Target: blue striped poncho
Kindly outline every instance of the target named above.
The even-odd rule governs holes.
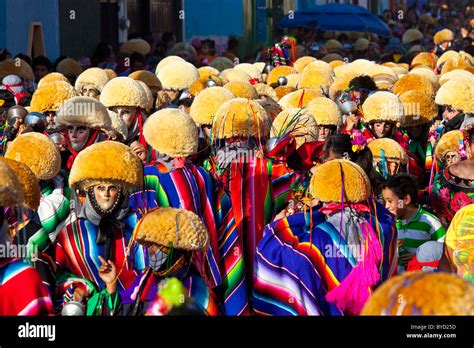
[[[264,236],[257,248],[253,294],[253,304],[256,313],[262,315],[322,315],[339,316],[348,314],[334,303],[328,301],[326,297],[330,291],[337,288],[357,264],[357,257],[347,242],[333,225],[327,221],[327,216],[316,210],[310,212],[300,213],[275,221],[265,227]],[[379,231],[378,240],[381,244],[383,257],[378,266],[380,277],[379,283],[391,276],[396,271],[396,231],[392,217],[382,206],[378,205],[377,212],[378,228],[373,228]],[[375,226],[375,215],[371,213],[364,216],[371,225]]]
[[[206,226],[210,236],[209,246],[205,253],[195,253],[194,262],[210,289],[219,288],[224,295],[220,299],[223,306],[222,311],[229,315],[240,315],[248,313],[248,301],[249,293],[245,279],[245,272],[243,258],[243,242],[239,239],[230,198],[208,171],[201,167],[193,165],[189,165],[169,171],[160,170],[159,165],[151,165],[144,168],[145,181],[143,191],[133,194],[129,203],[139,216],[156,207],[170,207],[186,209],[197,214]]]

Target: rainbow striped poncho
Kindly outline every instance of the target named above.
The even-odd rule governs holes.
[[[249,282],[252,280],[256,246],[262,238],[264,226],[271,222],[274,216],[284,208],[292,188],[292,182],[294,178],[294,172],[283,162],[277,162],[264,158],[253,157],[249,160],[242,159],[232,162],[229,167],[219,173],[214,167],[211,169],[216,178],[223,184],[231,199],[236,223],[239,233],[240,244],[244,245],[244,256],[246,272]]]
[[[29,316],[48,315],[53,313],[53,307],[50,295],[45,285],[43,285],[40,275],[35,269],[19,259],[9,258],[0,260],[0,316]]]
[[[7,142],[6,131],[8,127],[8,123],[6,120],[6,122],[0,125],[0,154],[4,154],[5,150],[5,145]]]
[[[340,284],[356,265],[357,261],[343,237],[333,225],[326,221],[325,215],[315,210],[311,212],[300,213],[278,220],[265,227],[264,236],[258,246],[256,258],[253,294],[253,305],[256,313],[262,315],[321,315],[342,316],[344,312],[326,299],[326,295]],[[379,239],[382,245],[383,259],[379,264],[380,282],[390,277],[396,271],[396,231],[392,217],[386,211],[382,211],[382,207],[378,207],[377,217],[378,221]],[[365,217],[374,226],[375,215],[371,214]]]
[[[431,171],[431,167],[433,158],[433,149],[431,143],[428,139],[429,134],[427,134],[428,128],[425,129],[425,134],[420,137],[424,140],[418,140],[412,139],[406,129],[402,129],[400,130],[406,142],[407,146],[406,150],[416,159],[418,164],[428,173]]]
[[[104,244],[100,246],[95,243],[99,227],[82,218],[77,218],[73,212],[69,217],[65,226],[59,233],[55,242],[52,246],[51,256],[58,268],[56,275],[58,297],[63,297],[63,301],[68,302],[71,298],[73,287],[78,286],[85,288],[91,295],[104,289],[105,285],[98,273],[101,263],[98,256],[105,256]],[[148,260],[148,254],[146,248],[136,243],[132,244],[131,249],[127,258],[127,248],[137,222],[137,215],[130,212],[123,221],[124,225],[122,229],[115,229],[111,246],[111,253],[110,260],[114,262],[118,270],[122,270],[117,282],[117,290],[123,290],[131,285],[141,270],[146,268]]]
[[[147,307],[154,301],[158,291],[159,282],[163,280],[148,274],[153,271],[149,268],[138,276],[132,286],[124,291],[120,292],[120,300],[123,305],[131,305],[136,301],[138,290],[141,286],[143,289],[140,297],[140,301],[145,303],[143,308],[143,312],[147,312]],[[212,291],[211,292],[202,279],[202,278],[196,275],[189,275],[180,281],[186,289],[186,296],[193,299],[195,304],[208,315],[215,316],[219,314],[219,307],[216,297]]]
[[[130,199],[130,204],[139,216],[144,214],[150,209],[157,207],[172,207],[185,209],[193,212],[200,216],[207,228],[210,236],[210,242],[205,254],[196,253],[193,260],[208,287],[212,289],[219,287],[224,296],[219,299],[223,306],[222,312],[228,315],[240,315],[248,313],[248,291],[245,276],[243,257],[243,247],[237,231],[230,199],[206,169],[193,165],[187,165],[183,167],[167,172],[160,172],[159,166],[146,166],[144,170],[144,190],[133,194]]]

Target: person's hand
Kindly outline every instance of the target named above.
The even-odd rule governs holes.
[[[320,200],[316,198],[315,198],[309,202],[308,205],[310,207],[314,207],[320,204]]]
[[[280,219],[285,218],[290,215],[287,209],[286,208],[284,209],[274,217],[273,221],[279,220]]]
[[[403,254],[399,256],[399,260],[401,261],[402,265],[407,266],[409,262],[413,259],[414,255],[410,254]]]
[[[351,130],[358,125],[359,120],[357,116],[352,113],[350,113],[346,118],[346,128],[344,128],[348,131],[352,131]]]
[[[440,120],[436,120],[431,126],[429,129],[429,133],[435,133],[437,128],[439,125],[441,121]]]
[[[431,144],[432,148],[435,145],[436,141],[436,136],[433,135],[436,134],[436,130],[439,125],[441,121],[438,120],[434,122],[429,129],[429,140]]]
[[[116,290],[116,282],[115,282],[117,275],[117,270],[115,264],[110,260],[106,260],[100,256],[99,255],[99,260],[100,260],[102,264],[100,268],[99,269],[99,276],[104,282],[106,284],[107,290],[110,294],[114,293]]]
[[[16,130],[19,129],[20,125],[23,123],[23,119],[19,118],[17,118],[16,117],[15,122],[13,126],[15,130],[16,128]]]
[[[107,284],[110,284],[114,282],[117,275],[117,270],[115,264],[110,260],[105,260],[103,257],[99,256],[99,260],[100,260],[102,264],[100,268],[99,269],[99,275],[102,280]]]
[[[144,162],[146,161],[146,149],[142,144],[137,141],[134,141],[130,146],[131,150]]]

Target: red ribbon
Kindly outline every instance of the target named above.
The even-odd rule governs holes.
[[[7,85],[3,85],[3,87],[14,95],[15,101],[17,105],[21,102],[21,99],[29,95],[25,92],[16,92],[11,88],[14,87],[18,87],[23,86],[23,83],[19,83],[17,84]]]
[[[297,153],[301,160],[302,167],[306,171],[311,169],[315,164],[315,162],[320,162],[323,154],[324,141],[315,141],[311,142],[307,142],[303,144],[297,149]]]
[[[147,144],[143,134],[143,114],[141,110],[139,110],[137,114],[137,118],[139,127],[139,140],[140,144],[144,146],[145,149],[147,149]]]
[[[408,263],[407,267],[407,271],[412,272],[410,271],[415,271],[420,270],[425,266],[438,268],[440,260],[429,262],[419,262],[415,255],[415,257]]]
[[[251,85],[255,85],[255,84],[259,83],[259,79],[257,78],[252,78],[254,79],[250,79],[249,82]]]
[[[303,101],[305,92],[304,88],[303,91],[301,95],[300,99],[298,103],[298,108],[303,108]]]
[[[280,139],[279,139],[275,147],[270,151],[266,154],[270,157],[288,157],[294,152],[296,148],[296,144],[293,137],[289,136],[286,136]]]

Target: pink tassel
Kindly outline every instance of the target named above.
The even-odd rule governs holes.
[[[341,284],[326,295],[326,299],[330,302],[334,303],[338,308],[347,313],[353,315],[359,315],[365,303],[370,297],[372,290],[371,288],[379,281],[380,277],[378,266],[382,256],[382,250],[378,239],[371,225],[365,221],[360,225],[365,243],[363,243],[364,248],[363,257],[344,280],[340,283]]]

